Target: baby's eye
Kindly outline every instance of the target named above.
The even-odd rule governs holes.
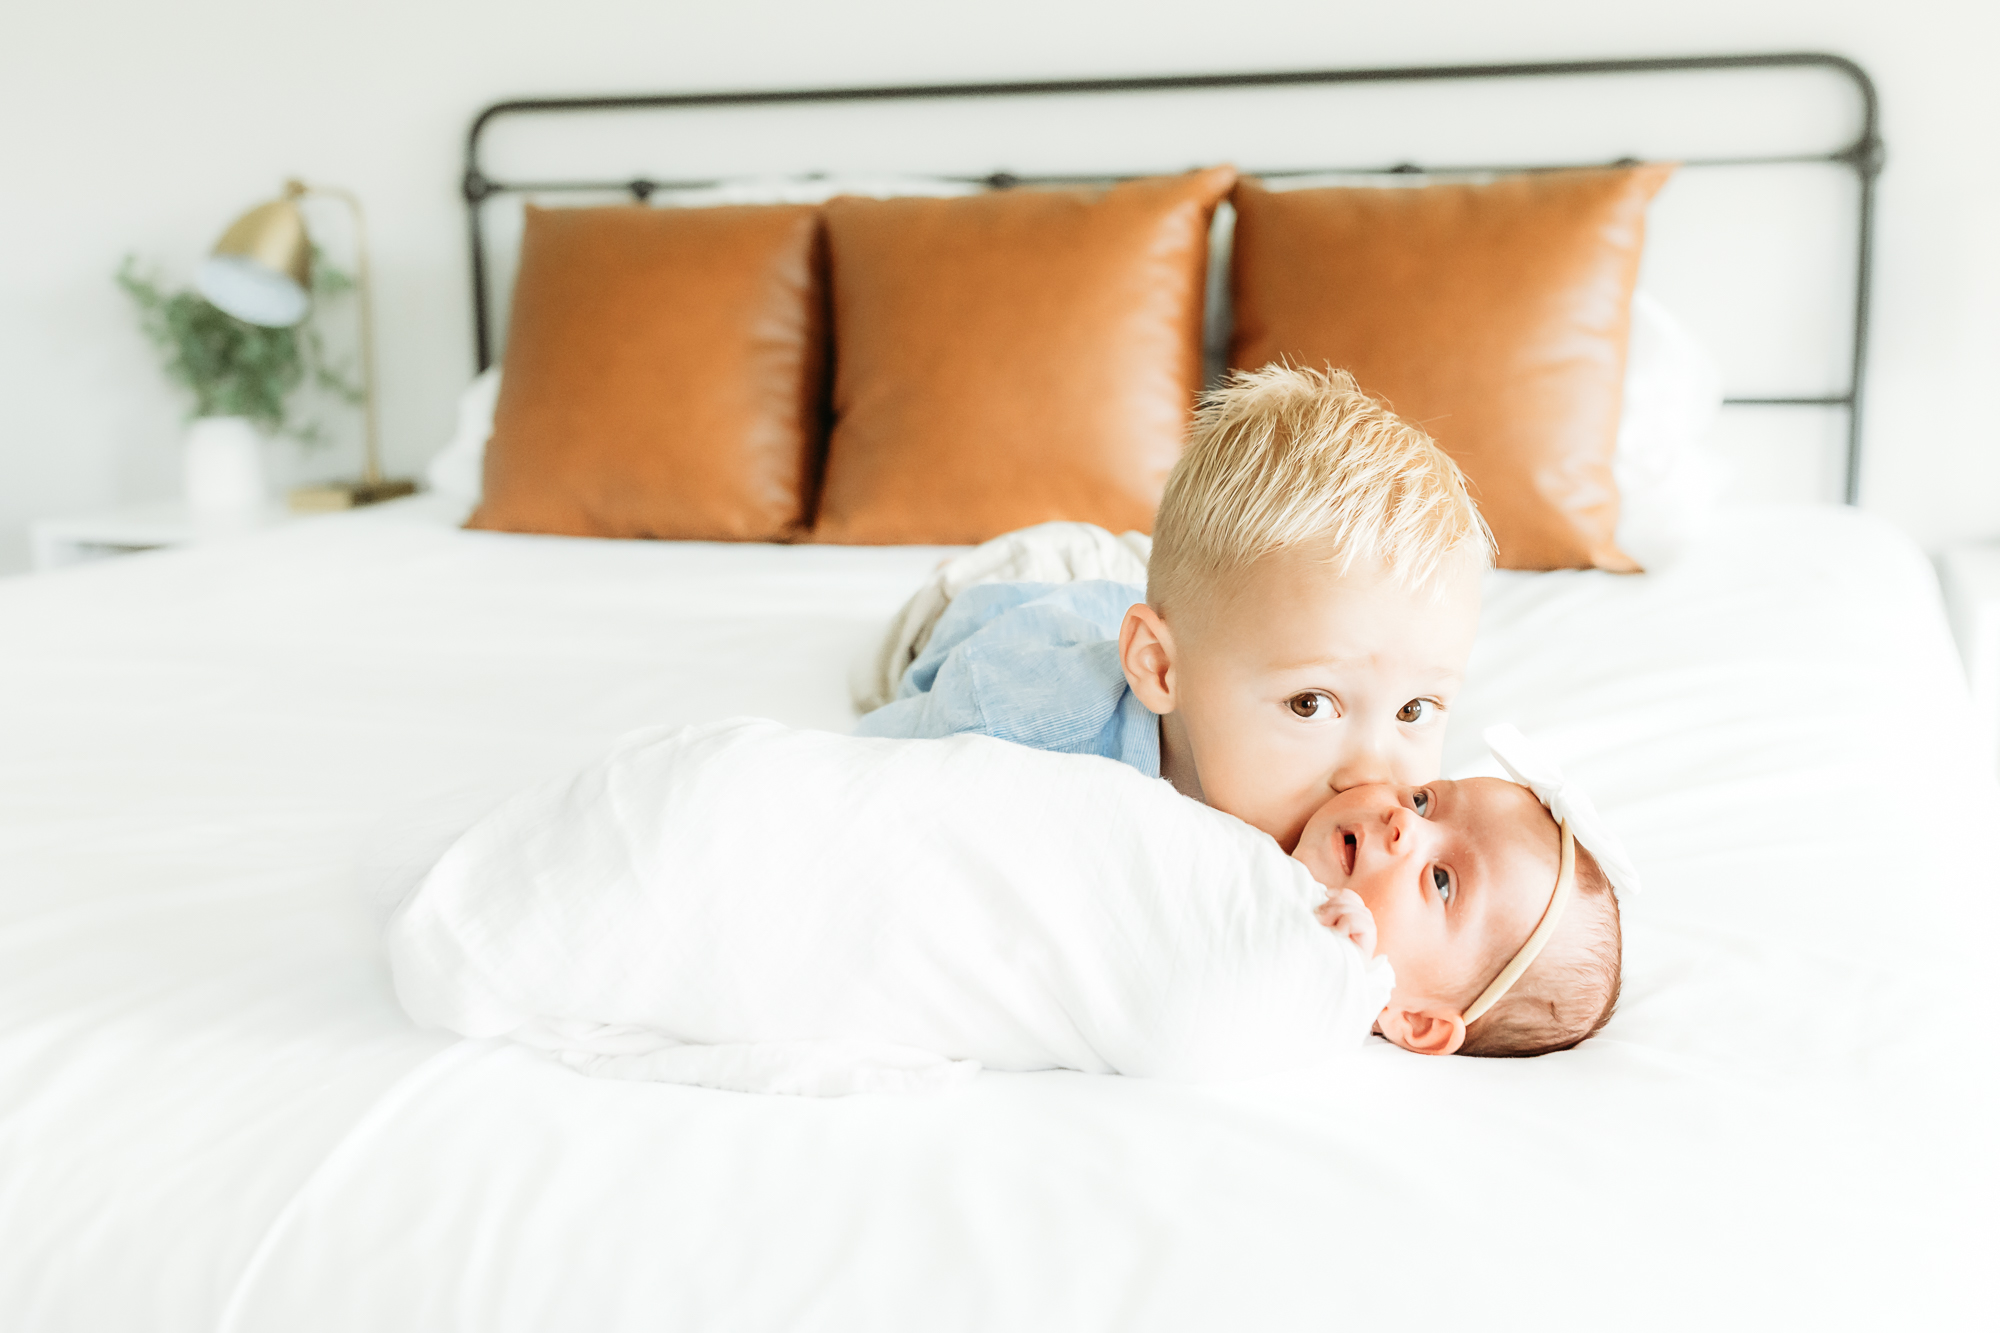
[[[1411,796],[1412,810],[1420,817],[1428,817],[1433,803],[1431,793],[1423,789],[1417,789]]]
[[[1453,888],[1449,872],[1443,868],[1434,866],[1430,871],[1433,884],[1442,902],[1447,905],[1453,900]]]
[[[1429,720],[1434,716],[1438,709],[1437,703],[1430,699],[1421,698],[1411,700],[1402,705],[1396,715],[1398,721],[1409,724],[1417,723]]]
[[[1308,691],[1293,696],[1287,700],[1287,706],[1295,715],[1303,719],[1317,720],[1329,717],[1334,713],[1333,699],[1325,693],[1318,691]]]

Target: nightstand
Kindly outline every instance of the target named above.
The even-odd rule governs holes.
[[[276,505],[244,514],[216,514],[194,511],[179,501],[163,501],[122,507],[75,517],[53,518],[33,522],[30,531],[33,567],[39,572],[134,552],[231,539],[305,518]]]
[[[1989,761],[2000,766],[2000,542],[1958,545],[1947,549],[1939,560],[1941,580],[1954,633],[1964,664],[1973,700],[1973,722],[1979,743]]]

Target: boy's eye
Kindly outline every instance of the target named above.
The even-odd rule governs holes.
[[[1428,817],[1433,801],[1431,794],[1427,790],[1419,789],[1412,793],[1411,801],[1413,812],[1422,817]]]
[[[1288,708],[1297,716],[1303,719],[1316,720],[1331,716],[1334,710],[1332,698],[1323,692],[1309,691],[1292,696],[1287,702]]]
[[[1449,872],[1443,868],[1434,866],[1430,871],[1433,883],[1441,901],[1447,905],[1451,902],[1453,895],[1453,889]]]
[[[1396,714],[1398,721],[1405,723],[1418,723],[1429,719],[1437,710],[1438,705],[1431,699],[1414,699],[1405,703]]]

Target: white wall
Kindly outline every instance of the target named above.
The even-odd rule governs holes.
[[[1929,544],[2000,533],[2000,431],[1987,394],[2000,362],[2000,248],[1991,241],[2000,193],[1988,143],[2000,120],[2000,7],[1952,0],[1868,4],[1797,0],[1693,0],[1620,7],[1581,0],[1433,0],[1420,6],[1309,0],[1018,0],[974,7],[913,0],[753,0],[700,6],[639,0],[354,0],[318,8],[260,0],[75,0],[0,10],[0,502],[0,571],[23,567],[29,518],[172,492],[181,404],[164,385],[110,273],[132,251],[185,274],[225,220],[293,174],[351,185],[369,204],[376,252],[385,440],[392,467],[408,473],[440,445],[470,365],[462,211],[454,186],[465,123],[479,105],[502,96],[542,93],[987,78],[1810,48],[1851,54],[1878,77],[1891,159],[1883,180],[1867,502]],[[323,455],[307,465],[321,474],[353,468],[352,456]]]

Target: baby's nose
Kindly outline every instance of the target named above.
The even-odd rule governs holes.
[[[1385,828],[1385,840],[1391,851],[1403,851],[1413,841],[1408,836],[1413,815],[1408,809],[1398,802],[1387,807],[1382,813],[1381,818]]]

